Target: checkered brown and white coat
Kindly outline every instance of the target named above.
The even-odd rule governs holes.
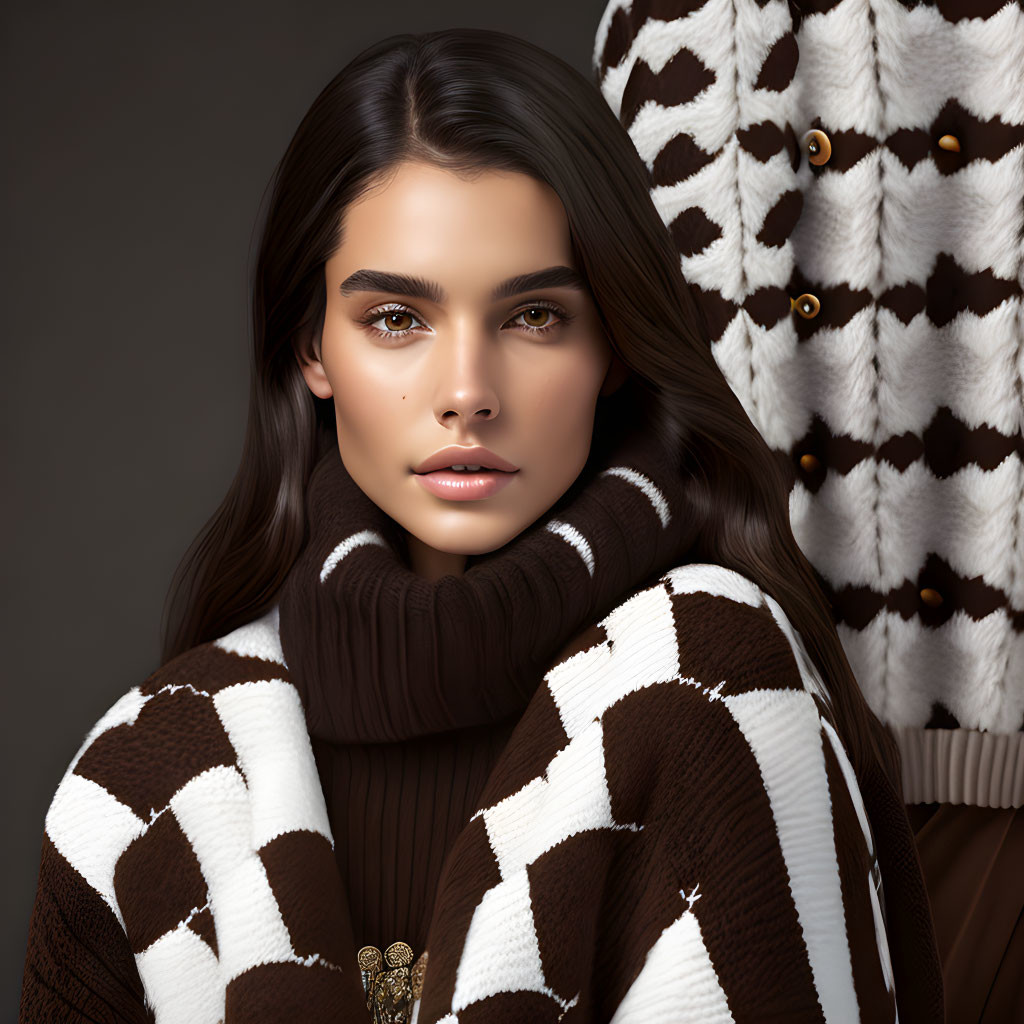
[[[895,1021],[894,976],[872,827],[814,667],[779,605],[746,577],[715,564],[687,564],[630,595],[562,651],[530,702],[444,865],[428,937],[426,976],[413,1016],[417,1024],[607,1021]],[[67,770],[49,810],[23,990],[22,1021],[155,1021],[161,1024],[360,1021],[368,1019],[328,820],[300,700],[283,661],[276,606],[258,620],[177,657],[124,695],[96,724]],[[903,922],[901,942],[914,941]]]

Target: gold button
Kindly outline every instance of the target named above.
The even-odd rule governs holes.
[[[831,144],[827,135],[822,130],[814,129],[804,134],[803,143],[810,163],[817,166],[825,164],[831,156]]]
[[[935,590],[931,588],[923,588],[920,592],[920,597],[923,602],[931,607],[937,607],[942,604],[943,600],[942,596]]]
[[[812,472],[819,467],[819,460],[812,454],[807,453],[801,456],[799,461],[803,469],[808,472]]]
[[[942,149],[953,152],[960,152],[961,147],[958,139],[954,136],[950,134],[946,134],[939,139],[937,144]]]
[[[816,296],[809,293],[803,293],[795,299],[791,298],[791,310],[795,309],[800,315],[806,319],[810,319],[817,315],[820,309],[820,303]]]

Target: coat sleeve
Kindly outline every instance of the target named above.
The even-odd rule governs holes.
[[[658,798],[666,800],[658,827],[658,850],[678,892],[678,918],[659,941],[675,952],[667,970],[680,972],[679,1000],[699,999],[680,1020],[895,1022],[896,1008],[877,871],[838,757],[810,696],[803,691],[766,689],[709,701],[699,716],[701,743],[682,757],[684,770],[670,773]],[[649,955],[645,970],[658,963]]]
[[[688,1021],[891,1022],[898,1018],[873,827],[832,716],[830,702],[801,641],[776,603],[748,580],[719,566],[689,565],[666,577],[664,607],[671,612],[675,643],[665,684],[643,688],[605,713],[605,756],[625,781],[612,780],[612,802],[629,821],[642,818],[651,850],[646,889],[656,888],[646,918],[658,917],[634,966],[629,987],[616,1001],[615,1024],[652,1019]]]
[[[126,934],[110,906],[57,849],[48,835],[44,835],[36,895],[30,921],[19,1017],[21,1024],[96,1022],[124,1024],[153,1021],[154,1017],[145,1005],[143,987]]]

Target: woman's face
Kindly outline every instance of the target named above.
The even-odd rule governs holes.
[[[489,552],[504,545],[546,512],[576,480],[589,455],[597,395],[615,390],[628,372],[612,355],[590,294],[572,258],[568,220],[554,190],[523,173],[486,171],[471,179],[420,162],[407,162],[345,211],[341,245],[326,263],[326,315],[320,344],[300,343],[298,356],[307,385],[317,397],[333,397],[341,458],[349,474],[370,499],[408,532],[411,569],[431,579],[463,572],[466,555]],[[425,474],[423,464],[438,452],[442,466],[496,464],[516,471],[444,469]],[[441,451],[450,447],[484,447],[490,453]]]

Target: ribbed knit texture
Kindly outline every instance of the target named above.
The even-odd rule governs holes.
[[[313,738],[313,748],[329,814],[340,875],[348,895],[353,932],[357,946],[374,945],[382,950],[395,940],[407,941],[417,954],[423,949],[443,859],[472,813],[489,774],[516,722],[505,725],[486,725],[385,744],[334,744]]]
[[[683,479],[656,439],[635,434],[620,438],[604,454],[598,448],[579,478],[553,509],[497,551],[471,558],[464,574],[429,582],[408,569],[402,530],[361,491],[346,470],[335,444],[321,457],[306,487],[309,539],[280,592],[282,650],[302,699],[335,840],[335,853],[348,898],[356,942],[384,948],[396,939],[422,950],[442,864],[457,834],[466,825],[496,760],[555,654],[581,627],[598,617],[631,587],[685,559],[692,529],[681,511],[658,518],[655,508],[683,510]],[[625,527],[641,515],[652,527],[632,534]],[[628,487],[621,473],[634,474]]]

